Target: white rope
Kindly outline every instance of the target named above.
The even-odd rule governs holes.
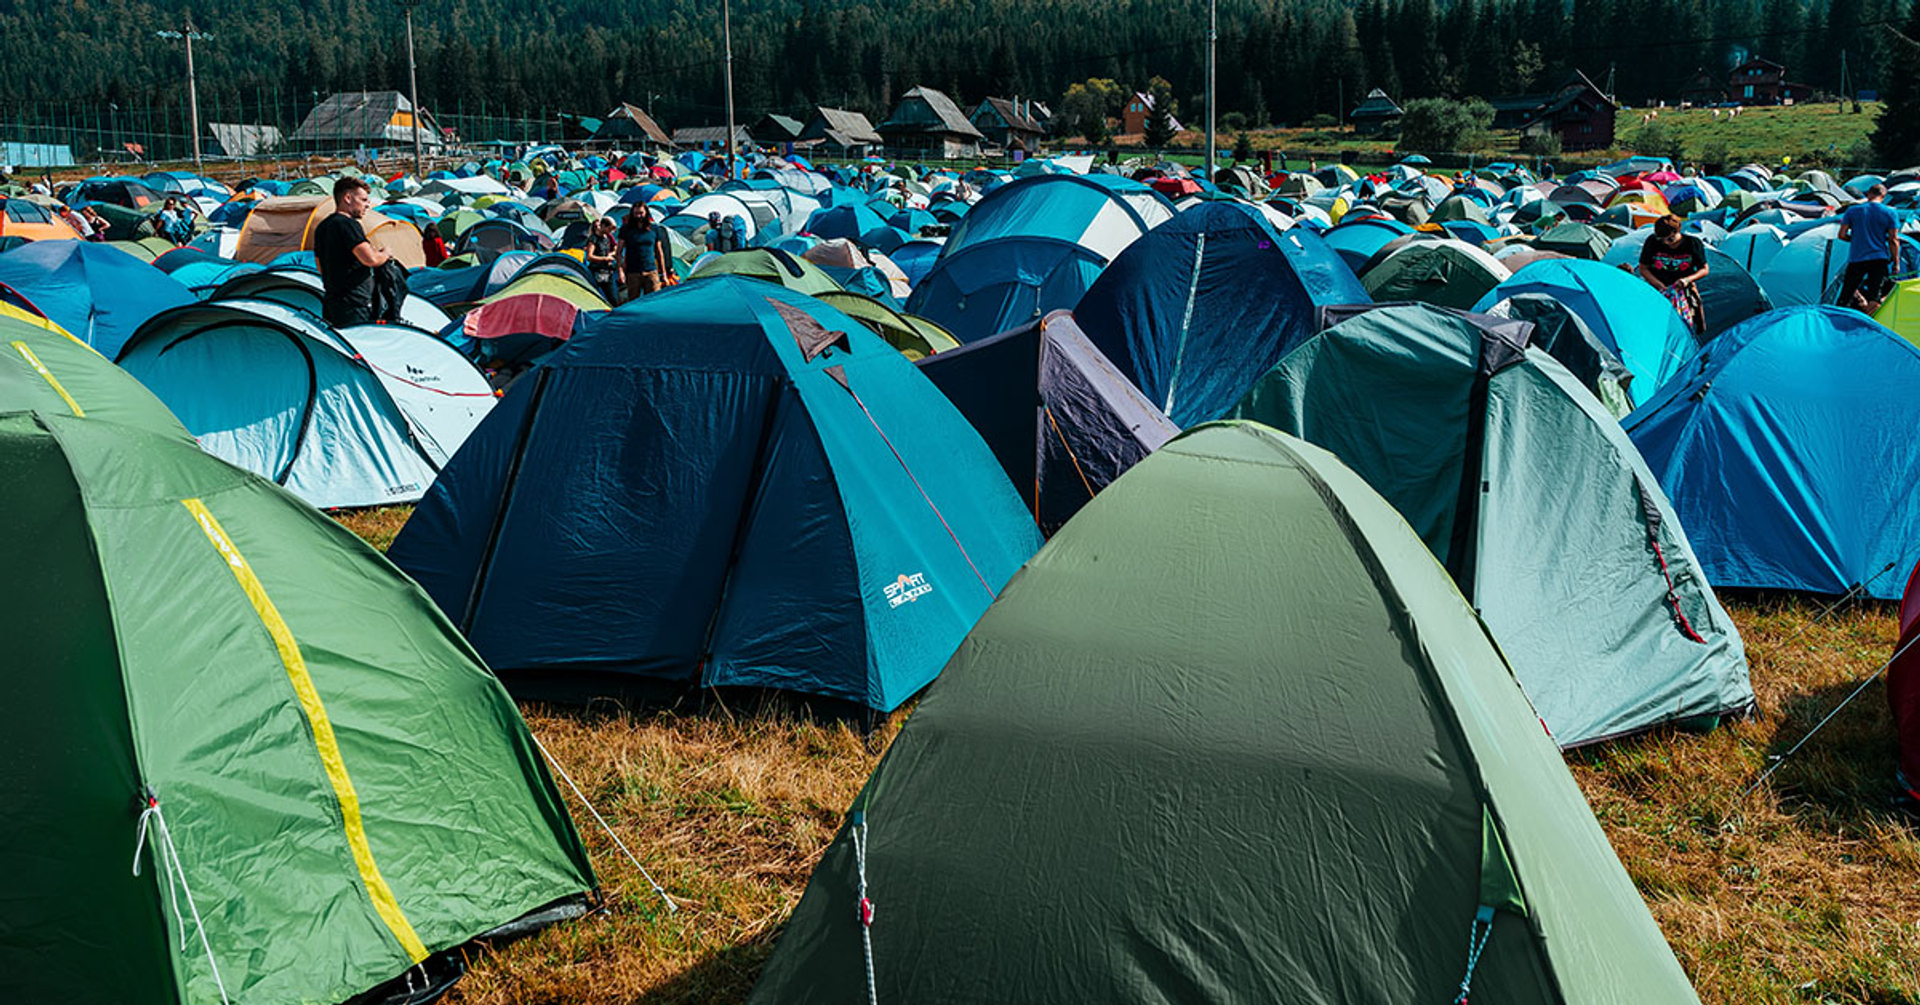
[[[1785,752],[1775,757],[1774,762],[1736,799],[1736,803],[1750,795],[1764,784],[1787,760],[1797,752],[1886,671],[1897,660],[1920,639],[1920,633],[1903,645],[1884,663],[1864,680],[1838,705],[1823,718],[1804,736]]]
[[[877,989],[870,932],[874,911],[872,903],[867,897],[866,854],[867,827],[863,812],[856,814],[850,834],[855,852],[858,878],[858,917],[861,929],[869,1005],[878,1005]]]
[[[142,852],[146,849],[149,829],[159,836],[152,846],[157,867],[166,876],[169,899],[180,935],[180,950],[185,951],[188,946],[185,924],[179,911],[179,898],[183,893],[223,1005],[231,1005],[224,982],[188,883],[183,864],[161,810],[157,796],[148,795],[137,821],[136,846],[132,863],[132,875],[140,876]]]
[[[677,913],[678,906],[651,875],[574,782],[563,766],[558,762],[537,737],[529,733],[537,747],[575,795],[613,842],[639,872],[671,913]]]

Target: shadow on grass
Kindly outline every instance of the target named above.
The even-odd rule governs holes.
[[[777,930],[754,942],[715,952],[636,1000],[636,1005],[707,1005],[711,1003],[737,1003],[745,1000],[773,948]]]
[[[1897,745],[1883,677],[1873,681],[1848,702],[1860,684],[1857,680],[1799,691],[1786,696],[1776,714],[1777,721],[1766,747],[1766,768],[1786,757],[1766,783],[1783,809],[1802,815],[1813,814],[1825,828],[1855,835],[1866,833],[1875,825],[1911,825],[1913,820],[1894,806]],[[1830,713],[1834,718],[1808,739],[1808,734]],[[1787,753],[1804,739],[1804,745],[1789,757]]]

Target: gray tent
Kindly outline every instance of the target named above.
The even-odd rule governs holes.
[[[1022,497],[1034,511],[1042,532],[1052,534],[1113,479],[1180,432],[1088,339],[1064,309],[1008,332],[919,359],[920,370],[946,395],[988,443]]]

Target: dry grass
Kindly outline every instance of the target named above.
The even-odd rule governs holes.
[[[377,549],[384,552],[398,534],[413,510],[411,505],[391,506],[332,511],[331,515],[340,523]]]
[[[1917,1005],[1920,991],[1920,841],[1887,802],[1894,751],[1884,688],[1875,683],[1751,797],[1738,797],[1769,761],[1805,734],[1890,653],[1894,613],[1888,604],[1851,604],[1814,623],[1822,604],[1806,598],[1769,596],[1728,599],[1747,644],[1762,715],[1707,734],[1666,733],[1618,742],[1571,756],[1573,772],[1706,1003]],[[683,716],[527,706],[528,722],[683,908],[670,916],[586,813],[574,810],[609,898],[606,911],[482,956],[450,1001],[462,1005],[730,1002],[742,1000],[848,805],[899,726],[893,723],[870,738],[784,714]],[[404,509],[340,514],[342,521],[384,546],[404,518]]]

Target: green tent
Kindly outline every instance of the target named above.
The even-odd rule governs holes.
[[[1754,701],[1739,633],[1709,587],[1669,501],[1618,423],[1566,368],[1530,341],[1534,325],[1412,305],[1363,310],[1300,345],[1257,382],[1232,414],[1266,423],[1332,451],[1397,509],[1443,563],[1489,625],[1550,732],[1563,746],[1574,746],[1677,721],[1750,709]]]
[[[1465,310],[1510,275],[1507,269],[1485,251],[1458,239],[1441,238],[1422,233],[1395,238],[1370,260],[1358,277],[1375,303],[1414,301]]]
[[[133,426],[190,443],[194,438],[168,408],[136,379],[74,336],[9,316],[0,316],[0,412],[35,411],[97,419]]]
[[[817,298],[832,305],[879,335],[911,361],[959,346],[958,341],[940,325],[915,315],[898,312],[875,299],[857,293],[835,290],[818,293]]]
[[[778,249],[757,248],[705,257],[696,263],[688,278],[696,279],[719,275],[740,275],[775,283],[794,291],[811,295],[843,289],[839,283],[813,263],[799,256]]]
[[[1576,221],[1566,221],[1551,228],[1531,242],[1538,250],[1555,252],[1577,258],[1595,261],[1603,259],[1612,243],[1612,239],[1592,226]]]
[[[976,626],[878,766],[816,871],[749,1001],[756,1003],[930,1002],[1448,1003],[1469,983],[1473,999],[1506,1005],[1695,1002],[1686,978],[1484,629],[1407,524],[1332,455],[1254,423],[1204,424],[1156,451],[1104,490],[1018,573]]]
[[[0,801],[7,809],[0,863],[8,878],[0,960],[10,999],[26,1002],[339,1002],[444,960],[443,954],[502,927],[575,914],[594,881],[579,838],[508,695],[420,590],[340,525],[270,483],[200,452],[194,445],[110,422],[13,411],[0,416],[0,558],[10,589],[0,619],[9,650],[9,698],[0,708]]]

